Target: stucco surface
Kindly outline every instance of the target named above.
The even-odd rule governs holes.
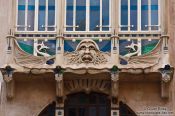
[[[55,80],[54,82],[53,78],[47,77],[43,77],[42,75],[42,78],[36,76],[34,77],[29,77],[28,79],[22,80],[15,80],[15,95],[13,99],[9,100],[4,99],[3,106],[5,112],[1,115],[6,116],[37,116],[38,113],[45,107],[50,103],[55,100]],[[24,78],[26,78],[25,76]]]

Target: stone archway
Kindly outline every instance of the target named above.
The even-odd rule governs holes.
[[[54,100],[53,102],[49,104],[42,110],[38,116],[55,116],[56,102]]]
[[[81,93],[77,93],[69,95],[68,95],[66,100],[65,102],[65,106],[64,108],[65,112],[65,116],[110,116],[110,100],[107,95],[100,93],[92,92],[88,94],[87,94],[83,92],[79,92]]]

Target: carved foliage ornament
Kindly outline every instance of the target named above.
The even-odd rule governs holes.
[[[70,64],[82,64],[80,63],[89,64],[89,63],[96,64],[103,64],[107,62],[107,60],[106,56],[110,55],[108,54],[110,53],[102,52],[100,51],[98,46],[93,40],[89,39],[85,39],[81,41],[77,46],[75,51],[73,52],[69,52],[65,53],[65,55],[67,58],[67,63]]]

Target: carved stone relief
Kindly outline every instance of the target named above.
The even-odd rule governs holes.
[[[69,52],[65,53],[65,56],[67,60],[67,64],[82,64],[80,63],[89,64],[103,64],[107,63],[108,59],[107,61],[107,56],[109,56],[109,53],[107,52],[102,52],[100,51],[98,46],[93,40],[89,39],[85,39],[81,41],[77,46],[75,51],[73,52]]]

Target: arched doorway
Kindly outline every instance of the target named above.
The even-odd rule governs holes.
[[[56,102],[53,102],[51,103],[44,108],[38,116],[55,116]]]
[[[83,93],[79,93],[68,95],[68,97],[65,102],[65,116],[110,116],[110,100],[109,100],[107,95],[99,93],[91,92],[93,93],[88,94],[81,92]]]

